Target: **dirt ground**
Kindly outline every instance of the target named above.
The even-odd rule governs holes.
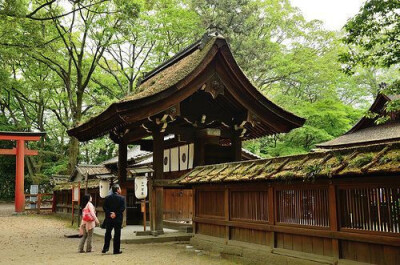
[[[89,253],[77,253],[79,238],[66,238],[63,234],[75,234],[77,230],[68,226],[68,222],[60,219],[54,216],[36,215],[36,214],[12,216],[13,209],[13,205],[0,203],[0,264],[55,264],[59,265],[64,264],[70,265],[77,264],[188,264],[192,265],[199,264],[205,264],[209,265],[218,264],[236,264],[217,256],[206,254],[199,255],[192,250],[190,251],[186,250],[186,244],[178,243],[150,244],[122,244],[120,249],[124,252],[120,255],[104,254],[101,253],[103,238],[98,237],[94,237],[93,242],[93,252]]]

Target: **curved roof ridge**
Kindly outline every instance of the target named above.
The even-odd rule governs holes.
[[[189,83],[196,79],[198,75],[205,73],[212,62],[218,58],[217,54],[223,54],[222,62],[228,64],[227,70],[231,72],[236,81],[246,95],[242,102],[248,108],[250,107],[266,126],[271,127],[269,133],[276,132],[287,132],[302,125],[305,120],[285,110],[268,99],[254,86],[237,64],[226,40],[221,35],[213,36],[206,35],[201,40],[196,42],[173,57],[148,74],[143,82],[138,87],[138,93],[127,96],[118,102],[113,103],[104,111],[95,117],[84,123],[72,129],[68,130],[68,134],[77,138],[81,141],[85,141],[99,137],[115,129],[121,128],[131,123],[144,119],[144,115],[150,116],[165,110],[161,110],[161,108],[168,108],[167,104],[159,105],[160,100],[166,100],[171,106],[194,91],[195,87],[186,87]],[[179,93],[182,97],[173,101],[173,96]],[[256,106],[252,105],[253,100]]]

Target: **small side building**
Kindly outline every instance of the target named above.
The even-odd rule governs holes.
[[[92,197],[92,201],[96,209],[99,219],[104,219],[104,213],[102,207],[104,199],[104,195],[100,197],[101,186],[105,184],[107,191],[110,184],[116,181],[117,179],[110,169],[109,169],[103,165],[77,165],[73,173],[70,177],[68,181],[59,183],[54,187],[55,211],[60,214],[68,215],[72,214],[72,191],[73,187],[80,187],[80,194],[81,198],[85,194],[90,194]],[[79,214],[77,205],[75,209],[75,214]]]

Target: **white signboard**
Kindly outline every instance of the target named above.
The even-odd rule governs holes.
[[[72,195],[72,201],[77,202],[79,201],[80,191],[80,187],[78,186],[73,186]]]
[[[136,177],[135,180],[135,195],[137,199],[145,199],[147,196],[147,178],[144,176],[140,176],[142,177]]]
[[[30,185],[30,194],[38,194],[39,189],[39,185]]]

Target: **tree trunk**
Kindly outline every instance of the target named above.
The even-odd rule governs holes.
[[[75,165],[76,167],[79,151],[79,141],[74,137],[70,137],[69,148],[69,154],[68,169],[68,173],[71,174],[75,168]]]

